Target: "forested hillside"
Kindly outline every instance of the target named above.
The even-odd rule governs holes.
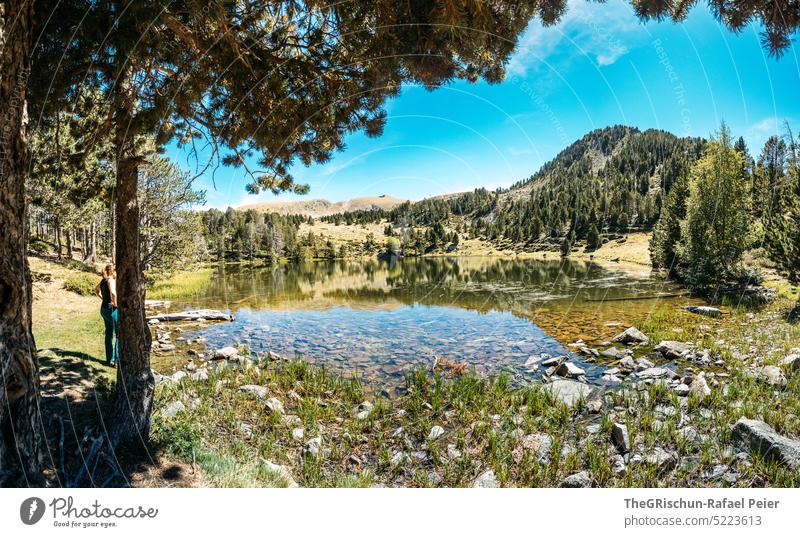
[[[325,221],[350,224],[376,222],[386,219],[392,224],[394,235],[406,230],[410,242],[414,226],[432,226],[449,221],[457,231],[494,241],[503,241],[523,246],[572,246],[577,240],[586,240],[592,248],[600,245],[602,232],[624,232],[630,229],[651,229],[658,219],[664,198],[677,178],[684,176],[703,151],[705,140],[698,138],[680,138],[668,132],[652,129],[643,132],[633,128],[618,125],[592,131],[566,148],[534,174],[506,189],[493,192],[481,189],[448,197],[426,199],[415,203],[407,202],[390,211],[374,210],[345,213],[324,217]]]

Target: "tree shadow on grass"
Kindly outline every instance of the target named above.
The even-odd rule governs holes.
[[[109,417],[115,391],[115,374],[102,360],[85,353],[52,349],[40,351],[40,372],[41,412],[46,442],[45,451],[45,476],[53,487],[192,487],[202,482],[198,473],[189,464],[168,459],[158,447],[151,444],[144,445],[112,446],[108,435]]]

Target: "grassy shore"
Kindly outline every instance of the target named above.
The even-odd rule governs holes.
[[[599,408],[583,400],[571,408],[561,402],[541,383],[514,387],[505,376],[487,378],[471,373],[451,378],[424,370],[410,374],[400,395],[391,399],[373,395],[378,390],[301,361],[273,361],[253,354],[232,367],[218,368],[198,363],[208,374],[157,385],[153,433],[154,451],[199,469],[204,484],[214,486],[402,486],[471,486],[479,479],[505,486],[555,486],[571,475],[585,470],[597,486],[800,486],[800,476],[785,467],[732,449],[731,426],[742,416],[761,419],[788,437],[800,439],[800,374],[786,370],[786,386],[769,385],[748,373],[752,367],[778,363],[790,350],[800,346],[800,326],[784,320],[796,297],[790,287],[778,278],[766,282],[780,291],[777,300],[760,310],[730,309],[720,318],[702,317],[674,307],[662,307],[637,326],[651,338],[651,344],[635,348],[635,357],[650,357],[653,345],[664,339],[684,341],[707,350],[724,365],[706,367],[712,395],[681,397],[663,384],[624,384],[621,388],[604,392]],[[52,380],[77,360],[90,369],[71,390],[89,390],[99,382],[107,393],[114,376],[102,363],[102,329],[95,299],[64,290],[64,283],[76,268],[32,259],[34,274],[50,274],[35,284],[34,332],[43,356],[44,377]],[[614,422],[627,426],[633,448],[622,466],[609,435]],[[181,277],[163,286],[161,298],[173,297],[197,284]],[[701,367],[679,363],[679,370],[695,375]],[[179,363],[188,364],[188,357],[176,357]]]
[[[650,356],[653,345],[663,339],[679,339],[707,349],[725,364],[707,369],[712,395],[680,397],[663,384],[624,384],[620,389],[606,391],[599,409],[580,403],[571,408],[558,401],[542,383],[515,389],[506,377],[485,378],[472,374],[451,378],[421,370],[408,376],[403,394],[393,399],[372,396],[357,379],[342,378],[301,361],[274,362],[254,356],[240,367],[211,370],[208,379],[159,384],[154,431],[157,444],[174,455],[198,463],[210,483],[219,486],[281,486],[289,476],[302,486],[469,486],[489,470],[502,486],[556,486],[566,477],[585,470],[597,486],[800,486],[800,476],[786,467],[732,449],[730,428],[741,416],[764,420],[782,434],[800,438],[800,375],[786,371],[790,381],[784,386],[770,385],[747,374],[750,367],[776,363],[800,342],[800,327],[781,320],[792,304],[792,297],[782,295],[772,305],[760,311],[735,310],[717,320],[674,309],[660,309],[641,327],[651,338],[651,344],[637,348],[636,356]],[[636,456],[620,469],[610,435],[612,423],[626,424]],[[254,394],[248,386],[259,386],[262,393]],[[172,415],[178,400],[183,409]]]

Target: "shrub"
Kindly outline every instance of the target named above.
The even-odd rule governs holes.
[[[74,292],[84,296],[93,296],[95,293],[95,288],[100,280],[100,276],[85,272],[71,275],[65,280],[64,287],[66,290]]]

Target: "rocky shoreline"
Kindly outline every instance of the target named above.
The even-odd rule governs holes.
[[[686,341],[663,339],[653,346],[651,338],[633,326],[597,348],[576,342],[569,346],[585,362],[602,361],[603,375],[596,383],[587,382],[584,370],[569,357],[534,356],[524,366],[541,370],[543,382],[509,392],[509,398],[520,403],[532,397],[545,399],[550,407],[537,410],[543,415],[569,416],[561,431],[541,426],[542,416],[530,416],[530,405],[517,404],[498,414],[476,407],[471,422],[455,423],[458,411],[435,409],[429,399],[418,401],[426,429],[410,436],[403,426],[409,402],[419,398],[412,380],[395,400],[379,397],[345,406],[338,398],[313,397],[313,405],[324,404],[341,410],[328,427],[310,423],[291,411],[311,404],[299,389],[279,389],[259,381],[295,367],[314,368],[271,352],[255,354],[232,346],[208,351],[191,350],[204,342],[184,340],[192,355],[187,365],[169,376],[154,373],[161,394],[170,399],[157,416],[164,421],[178,420],[213,402],[186,396],[202,389],[218,396],[223,391],[246,397],[271,419],[270,436],[285,430],[289,440],[280,456],[288,462],[261,461],[271,474],[283,476],[285,484],[298,483],[294,476],[310,457],[330,471],[335,469],[381,476],[370,484],[390,486],[474,486],[525,485],[497,466],[534,464],[536,468],[560,467],[548,484],[566,487],[624,486],[644,479],[646,483],[667,486],[765,486],[764,472],[796,474],[800,466],[800,441],[778,433],[763,420],[745,418],[745,404],[737,395],[743,383],[755,390],[784,390],[800,369],[800,349],[792,349],[776,366],[750,362],[733,371],[717,350]],[[383,462],[377,448],[367,456],[333,456],[352,433],[348,428],[365,429],[360,434],[388,436]],[[485,436],[501,438],[508,451],[508,462],[489,464],[470,443],[484,444]],[[467,374],[446,378],[447,370],[413,372],[428,382],[460,384],[483,383],[490,386],[498,381]],[[439,474],[465,457],[471,460],[469,469],[462,469],[456,481]],[[249,443],[257,432],[243,421],[232,434]],[[167,350],[174,344],[159,325],[154,325],[158,349]],[[721,313],[713,307],[692,313],[716,317]],[[719,415],[722,407],[737,420]],[[425,479],[420,482],[418,473],[425,468]],[[599,460],[587,465],[588,456]]]

